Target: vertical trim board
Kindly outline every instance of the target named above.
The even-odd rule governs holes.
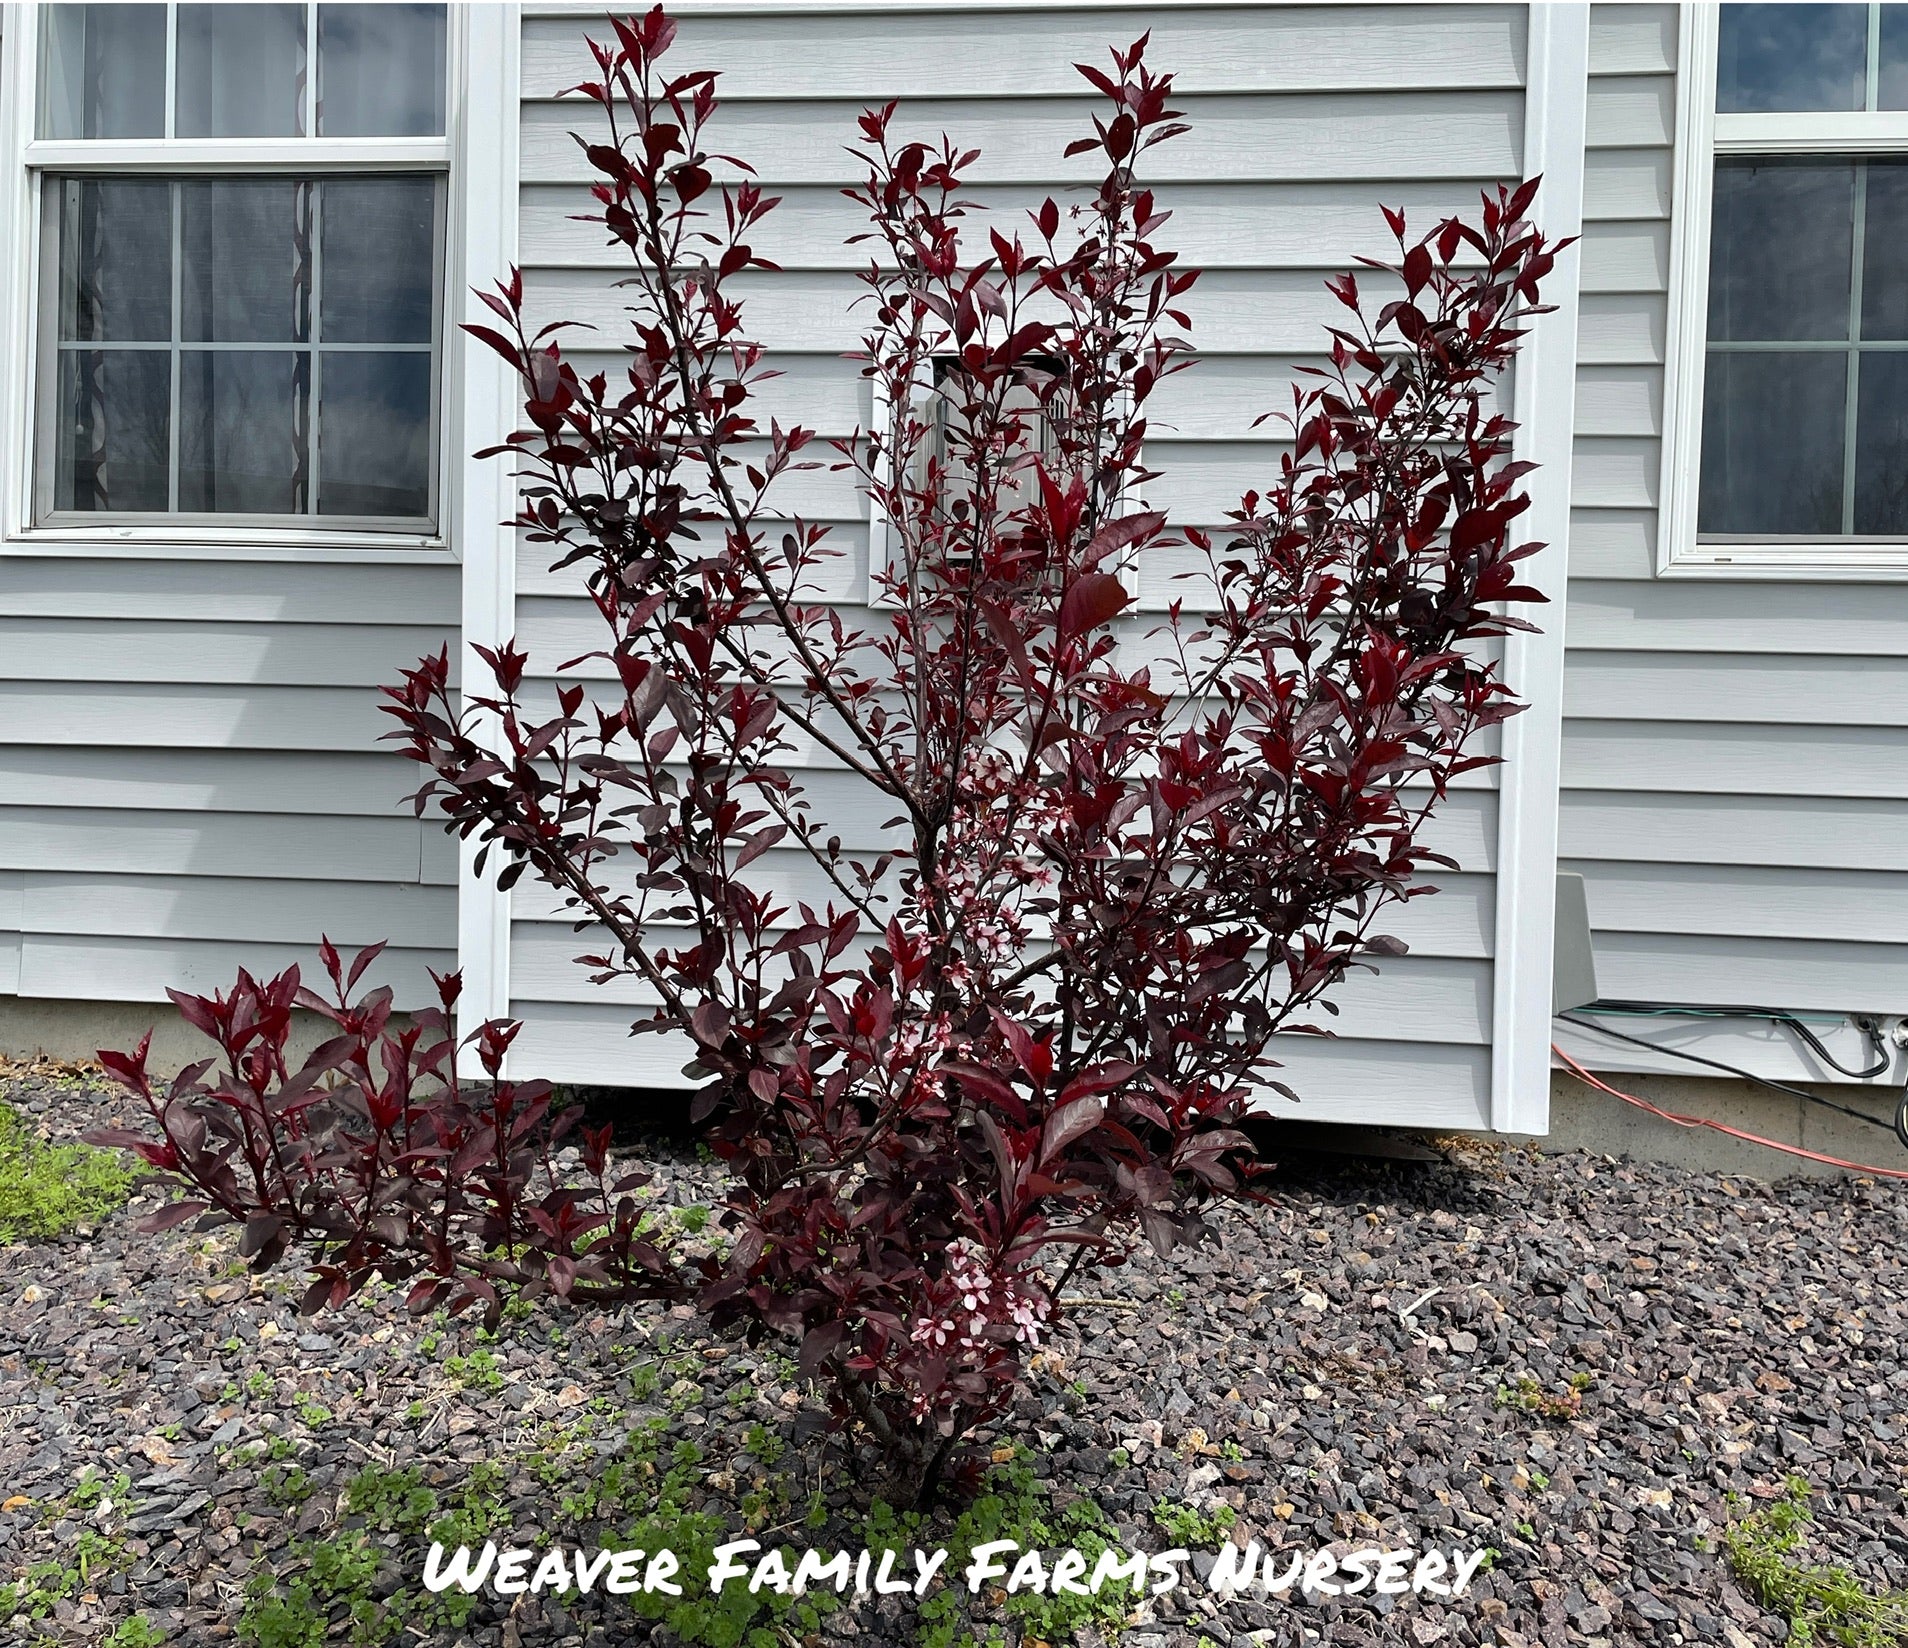
[[[1570,468],[1573,437],[1580,260],[1574,244],[1560,256],[1550,283],[1553,312],[1533,322],[1517,366],[1515,459],[1539,463],[1526,530],[1546,548],[1526,565],[1525,579],[1549,598],[1537,633],[1513,632],[1505,641],[1505,676],[1529,707],[1504,726],[1492,1035],[1491,1125],[1494,1130],[1543,1133],[1548,1126],[1552,943],[1557,845]],[[1525,145],[1525,175],[1543,175],[1534,218],[1553,239],[1580,234],[1585,166],[1590,7],[1573,3],[1530,6]]]
[[[479,313],[471,287],[486,286],[513,265],[517,256],[520,14],[516,4],[466,7],[466,55],[458,85],[464,179],[457,293],[463,294],[466,313]],[[462,646],[498,646],[514,629],[515,577],[514,487],[506,462],[470,455],[499,441],[514,424],[517,385],[506,362],[467,334],[463,339],[462,401],[455,427],[464,452],[457,510],[450,524],[451,542],[462,563]],[[508,1014],[510,895],[496,886],[497,860],[479,873],[474,841],[460,842],[457,952],[464,979],[463,1012],[467,1025]]]

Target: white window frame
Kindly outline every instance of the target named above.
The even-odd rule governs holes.
[[[1719,4],[1685,4],[1681,17],[1670,281],[1665,349],[1664,425],[1661,449],[1657,567],[1660,576],[1891,582],[1908,581],[1908,538],[1697,538],[1701,462],[1713,173],[1718,156],[1825,153],[1908,155],[1908,112],[1716,113]]]
[[[474,482],[481,497],[491,491],[466,453],[512,426],[515,383],[480,364],[482,349],[455,328],[470,311],[469,287],[501,275],[514,242],[517,6],[451,3],[447,12],[445,136],[424,138],[170,139],[157,155],[154,140],[45,141],[37,138],[41,3],[0,5],[0,555],[412,563],[461,559],[463,540],[488,511],[470,508]],[[237,516],[229,523],[171,522],[157,516],[35,524],[43,248],[40,179],[50,173],[73,175],[89,172],[183,176],[252,172],[308,175],[435,171],[445,175],[434,457],[435,526],[427,531],[327,527],[322,520]],[[496,127],[508,127],[512,142],[497,141]]]

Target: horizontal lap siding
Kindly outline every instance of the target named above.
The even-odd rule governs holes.
[[[1355,256],[1384,250],[1384,230],[1368,199],[1349,194],[1336,182],[1183,183],[1172,186],[1171,236],[1183,260],[1205,269],[1310,267],[1331,271],[1348,265]],[[860,271],[869,263],[871,247],[844,243],[867,227],[865,215],[833,185],[785,184],[773,188],[782,203],[751,237],[751,246],[789,272]],[[525,255],[546,270],[602,267],[601,228],[567,216],[575,202],[574,184],[537,184],[524,186]],[[1435,219],[1473,206],[1480,185],[1494,175],[1486,168],[1474,180],[1384,181],[1382,199],[1414,221]],[[974,232],[1027,230],[1025,192],[994,185],[971,190],[968,222]]]
[[[1276,1049],[1285,1082],[1303,1095],[1297,1106],[1272,1097],[1265,1106],[1274,1113],[1396,1126],[1403,1122],[1440,1127],[1474,1127],[1489,1104],[1489,1048],[1470,1045],[1292,1037]],[[536,1004],[512,1050],[525,1067],[557,1081],[665,1087],[683,1085],[684,1048],[674,1037],[630,1034],[628,1013],[586,1003]]]
[[[0,586],[0,988],[30,996],[163,1002],[165,987],[222,988],[239,966],[273,972],[293,961],[315,974],[321,933],[344,946],[390,941],[380,973],[407,1007],[434,999],[426,969],[455,966],[455,846],[404,804],[418,770],[378,740],[392,727],[375,690],[424,652],[456,644],[458,585],[454,567],[48,557],[8,559]]]
[[[1509,26],[1494,5],[1217,7],[1043,8],[1036,2],[1021,7],[889,14],[815,4],[803,10],[722,16],[684,8],[675,58],[720,67],[724,100],[841,99],[863,106],[892,98],[1078,96],[1082,84],[1070,66],[1077,61],[1105,62],[1106,48],[1151,31],[1156,65],[1175,71],[1182,92],[1289,92],[1442,87],[1515,91],[1524,79],[1521,23]],[[533,4],[524,7],[522,69],[526,98],[539,102],[556,97],[585,75],[581,37],[608,37],[600,7]]]
[[[1428,150],[1437,151],[1436,169],[1451,177],[1488,177],[1514,161],[1521,133],[1522,97],[1518,91],[1386,91],[1281,95],[1188,94],[1184,90],[1174,99],[1193,129],[1154,157],[1147,179],[1156,184],[1354,179],[1378,184],[1424,172]],[[982,152],[969,173],[976,185],[1024,184],[1043,191],[1087,187],[1098,177],[1090,157],[1058,158],[1098,108],[1089,96],[999,100],[923,99],[905,105],[897,134],[914,133]],[[858,184],[866,174],[846,148],[866,99],[737,103],[725,108],[722,141],[762,159],[755,164],[763,185]],[[583,183],[593,176],[571,132],[595,138],[607,132],[607,120],[584,104],[539,104],[524,109],[522,164],[525,183]]]
[[[1908,995],[1899,937],[1908,929],[1908,693],[1908,586],[1658,579],[1656,569],[1673,160],[1677,8],[1612,4],[1593,9],[1583,311],[1577,389],[1560,852],[1565,866],[1585,874],[1601,994],[1607,997],[1718,1003],[1752,1002],[1825,1013],[1900,1012]],[[1799,1056],[1788,1035],[1751,1024],[1618,1020],[1614,1027],[1775,1076],[1825,1078],[1827,1069]],[[1605,1068],[1694,1072],[1695,1066],[1567,1032],[1562,1044]],[[1837,1050],[1847,1064],[1867,1054],[1847,1033]]]
[[[1492,918],[1492,878],[1487,875],[1445,874],[1438,895],[1415,900],[1385,918],[1384,930],[1408,942],[1414,952],[1473,958],[1488,958]],[[789,911],[775,924],[778,929],[796,925],[796,907],[804,900],[817,909],[827,902],[829,887],[823,872],[803,852],[765,855],[761,872],[750,881]],[[519,923],[541,923],[561,934],[573,930],[573,919],[554,890],[526,884],[515,905]],[[567,939],[574,954],[579,945]]]
[[[841,243],[863,226],[838,190],[860,176],[844,149],[861,108],[900,96],[899,130],[978,146],[972,224],[1017,226],[1045,194],[1077,198],[1092,169],[1060,156],[1095,107],[1070,66],[1152,29],[1151,59],[1174,72],[1191,133],[1149,157],[1146,172],[1174,216],[1160,237],[1203,275],[1187,302],[1201,363],[1164,385],[1149,410],[1148,461],[1163,472],[1146,500],[1188,524],[1219,526],[1241,492],[1275,475],[1281,448],[1258,416],[1289,404],[1289,386],[1340,312],[1322,288],[1325,275],[1387,250],[1379,204],[1401,207],[1418,226],[1475,206],[1478,191],[1521,171],[1525,16],[1517,6],[1193,6],[1019,11],[687,14],[674,55],[722,70],[719,146],[750,161],[784,204],[753,239],[782,269],[745,277],[747,327],[784,376],[763,386],[762,411],[840,438],[867,420],[868,390],[849,360],[867,320],[850,306],[870,250]],[[1387,924],[1412,947],[1408,958],[1346,982],[1336,1040],[1291,1037],[1280,1054],[1311,1115],[1471,1126],[1487,1116],[1496,832],[1495,774],[1470,775],[1430,829],[1434,845],[1458,862],[1439,895],[1412,903]],[[593,129],[588,106],[556,96],[588,71],[583,40],[601,14],[535,6],[526,10],[520,240],[537,318],[588,320],[601,336],[573,340],[612,370],[628,297],[611,283],[628,268],[576,214],[590,209],[572,130]],[[512,999],[527,1023],[516,1051],[522,1068],[566,1080],[677,1084],[684,1052],[669,1038],[627,1036],[636,990],[593,988],[573,958],[595,947],[547,891],[522,884],[513,896]],[[819,570],[815,593],[867,620],[867,506],[842,475],[792,476],[776,506],[827,524],[840,558]],[[518,629],[542,670],[595,644],[594,616],[578,597],[575,573],[550,573],[543,547],[523,542],[518,553]],[[815,807],[857,852],[878,850],[892,805],[803,755]],[[781,897],[823,899],[827,890],[802,855],[777,848],[762,861],[763,880]],[[1162,553],[1140,567],[1139,608],[1156,613],[1185,593],[1186,558]],[[1617,184],[1623,199],[1648,199],[1656,182],[1647,174]]]

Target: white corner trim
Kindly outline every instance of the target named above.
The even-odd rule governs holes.
[[[518,5],[483,3],[451,8],[462,34],[453,129],[460,180],[455,189],[449,312],[460,319],[488,315],[471,291],[504,276],[517,257],[520,14]],[[515,570],[515,492],[507,460],[473,458],[472,452],[494,445],[517,424],[518,384],[506,361],[468,335],[461,335],[459,402],[447,426],[463,454],[447,526],[462,563],[461,647],[467,660],[472,644],[498,645],[514,632]],[[482,875],[475,868],[476,847],[467,840],[460,844],[457,949],[465,987],[461,1004],[464,1028],[509,1013],[511,899],[494,881],[502,862],[493,857]]]
[[[1547,547],[1523,566],[1523,581],[1540,589],[1550,603],[1529,615],[1542,626],[1538,633],[1514,632],[1504,639],[1504,676],[1528,707],[1505,724],[1499,796],[1492,1028],[1491,1126],[1495,1131],[1547,1132],[1567,552],[1579,299],[1579,247],[1561,253],[1543,296],[1555,308],[1532,323],[1516,364],[1514,459],[1541,465],[1533,481],[1525,535]],[[1531,216],[1549,238],[1576,237],[1582,232],[1589,34],[1589,5],[1534,3],[1529,8],[1524,165],[1526,176],[1543,175]]]

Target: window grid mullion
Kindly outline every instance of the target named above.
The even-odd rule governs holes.
[[[179,512],[181,440],[183,295],[183,236],[182,232],[183,184],[175,180],[169,187],[171,265],[170,274],[170,334],[167,484],[169,513]]]
[[[326,188],[321,181],[312,184],[312,204],[310,220],[312,278],[309,296],[310,309],[308,333],[312,346],[308,355],[306,460],[308,468],[307,513],[314,517],[319,513],[322,368],[323,353],[322,312],[324,273],[322,255]]]
[[[1860,350],[1863,298],[1868,162],[1860,159],[1855,164],[1851,252],[1850,295],[1844,417],[1844,439],[1842,493],[1842,531],[1846,536],[1854,533],[1857,422],[1859,402]]]
[[[191,340],[195,352],[276,352],[303,353],[317,346],[298,341],[266,340]],[[165,340],[91,340],[59,339],[55,345],[58,349],[97,352],[152,350]],[[432,354],[432,345],[420,343],[334,343],[322,346],[329,353]],[[1908,339],[1898,346],[1908,350]]]
[[[1867,19],[1867,51],[1865,71],[1865,112],[1877,112],[1879,107],[1879,85],[1882,17],[1880,0],[1870,0]]]
[[[176,3],[167,3],[166,10],[165,83],[163,121],[164,138],[169,141],[176,136],[177,50],[178,7]]]
[[[1854,343],[1829,339],[1803,340],[1771,340],[1761,341],[1730,339],[1726,340],[1706,340],[1705,348],[1711,353],[1826,353],[1845,352],[1852,348],[1864,353],[1908,352],[1908,339],[1861,340]]]
[[[305,5],[306,51],[301,119],[301,136],[309,140],[317,135],[317,97],[318,53],[316,3]]]
[[[429,495],[432,518],[441,521],[445,520],[445,503],[441,488],[444,399],[446,282],[440,270],[432,283],[429,338],[431,353],[429,408],[430,443],[429,454]],[[433,246],[447,248],[449,232],[449,192],[447,180],[441,177],[434,183],[432,200]],[[446,113],[448,125],[449,103],[447,93]]]

